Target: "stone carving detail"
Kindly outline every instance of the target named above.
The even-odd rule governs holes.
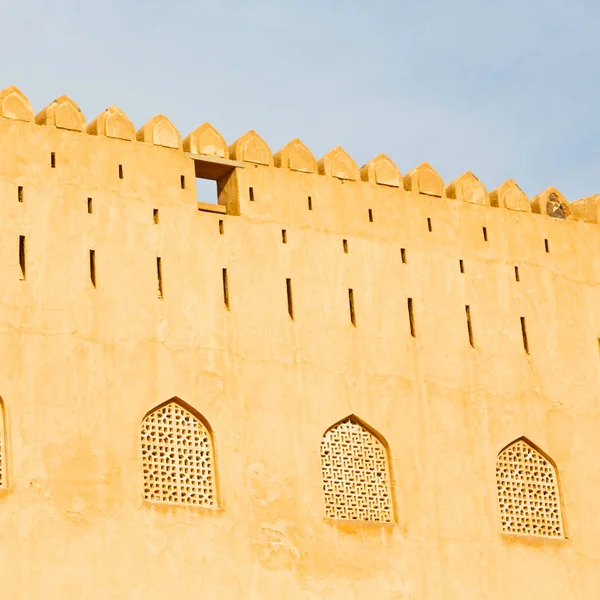
[[[85,118],[80,108],[67,95],[63,95],[53,101],[35,116],[35,123],[42,125],[54,126],[58,128],[82,132],[85,132]]]
[[[392,160],[386,154],[379,154],[374,158],[363,166],[360,171],[362,181],[368,181],[376,184],[394,187],[402,187],[403,180],[399,170]]]
[[[235,160],[255,163],[264,165],[273,166],[273,157],[270,149],[266,142],[254,131],[250,130],[233,143],[229,148],[229,157]]]
[[[426,195],[437,197],[442,197],[444,194],[444,184],[442,179],[438,173],[427,163],[423,163],[404,176],[404,183],[407,191],[414,191]]]
[[[505,533],[563,538],[564,534],[556,470],[550,461],[523,439],[519,439],[503,450],[498,456],[496,468],[496,476],[502,528]]]
[[[144,491],[144,498],[148,501],[213,507],[217,506],[214,458],[212,436],[207,426],[198,418],[183,407],[177,401],[173,400],[159,407],[146,416],[142,424],[141,439]]]
[[[313,154],[300,139],[296,138],[286,145],[274,155],[274,163],[276,167],[286,168],[297,171],[309,173],[317,172],[317,162]]]
[[[135,139],[135,129],[132,123],[122,110],[113,105],[104,111],[87,126],[87,134],[103,136],[131,141]]]
[[[349,154],[341,147],[337,146],[331,150],[318,161],[318,170],[320,174],[333,176],[339,179],[352,180],[356,180],[360,178],[360,172],[355,162]]]
[[[534,197],[531,201],[532,211],[539,214],[547,215],[556,219],[565,220],[571,216],[571,209],[568,203],[562,194],[555,187],[551,187]]]
[[[491,206],[518,211],[531,212],[531,207],[527,195],[521,189],[514,180],[509,179],[489,194]]]
[[[29,100],[19,89],[14,86],[10,86],[0,92],[0,113],[3,117],[18,120],[30,122],[34,121],[34,114],[33,109]]]
[[[481,182],[472,172],[468,171],[450,183],[446,188],[446,194],[448,198],[484,205],[489,205],[488,192]]]
[[[223,137],[210,123],[206,122],[198,127],[183,140],[183,149],[187,152],[199,155],[215,156],[221,158],[227,159],[229,156],[228,147]]]
[[[393,514],[387,451],[383,443],[374,435],[367,430],[352,416],[329,428],[321,441],[321,462],[326,516],[335,519],[393,522]]]
[[[182,149],[182,144],[180,135],[177,129],[169,119],[163,115],[157,115],[151,119],[136,132],[136,140],[151,143],[155,145],[177,149]]]

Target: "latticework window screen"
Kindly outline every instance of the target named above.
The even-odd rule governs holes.
[[[553,537],[564,537],[560,498],[556,470],[549,460],[524,440],[520,439],[511,444],[500,453],[497,460],[496,475],[502,530],[507,533]]]
[[[387,450],[380,440],[351,417],[328,429],[321,442],[321,454],[322,474],[326,516],[337,519],[389,522],[393,521],[393,515]]]
[[[209,507],[217,507],[215,467],[212,435],[205,424],[176,401],[172,401],[158,408],[146,416],[141,426],[141,443],[143,468],[144,498],[150,501],[193,505]]]

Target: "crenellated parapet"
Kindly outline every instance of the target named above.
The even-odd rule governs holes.
[[[476,175],[469,170],[446,185],[437,171],[428,163],[422,163],[403,175],[392,159],[385,154],[379,154],[360,168],[349,153],[340,146],[333,148],[318,160],[307,146],[298,138],[293,139],[274,154],[265,140],[255,130],[250,130],[229,145],[219,131],[209,123],[203,123],[182,139],[179,131],[166,115],[156,115],[136,131],[132,122],[124,112],[116,106],[111,106],[102,112],[88,124],[79,106],[68,96],[62,95],[51,102],[36,115],[28,98],[14,85],[0,91],[0,117],[77,133],[115,139],[127,142],[149,144],[193,155],[198,160],[212,160],[223,172],[246,163],[259,167],[269,167],[307,174],[317,174],[360,185],[382,186],[434,198],[442,198],[515,211],[530,212],[560,220],[575,220],[600,224],[600,195],[592,196],[570,203],[552,186],[530,199],[511,178],[490,193]]]

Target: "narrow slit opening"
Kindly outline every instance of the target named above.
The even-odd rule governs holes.
[[[18,186],[18,202],[21,202],[21,204],[24,200],[23,186]]]
[[[186,187],[185,176],[183,175],[180,176],[180,181],[181,189],[185,189]]]
[[[282,243],[286,244],[287,242],[287,231],[284,229],[282,229]]]
[[[432,232],[432,225],[431,218],[428,217],[427,219],[428,229],[429,232]]]
[[[343,239],[343,249],[344,253],[348,254],[348,244],[347,239]]]
[[[354,296],[353,289],[348,289],[350,317],[351,323],[355,328],[356,326],[356,316],[355,311]]]
[[[515,279],[518,283],[520,280],[519,267],[517,266],[514,267],[515,271]]]
[[[369,222],[373,222],[373,216],[372,209],[368,209]]]
[[[123,179],[124,178],[123,173],[123,168],[122,164],[119,164],[118,167],[118,171],[119,179]]]
[[[253,202],[255,200],[254,195],[254,191],[252,187],[249,187],[249,200]]]
[[[161,257],[157,257],[156,261],[157,269],[158,298],[162,300],[163,298],[163,290],[162,267],[162,261]]]
[[[230,309],[229,293],[228,286],[228,276],[227,269],[223,267],[222,272],[223,295],[223,296],[225,306],[229,311]]]
[[[93,201],[91,197],[88,197],[87,200],[87,210],[88,214],[92,214],[93,212]]]
[[[159,209],[155,208],[153,210],[153,220],[154,224],[159,224]]]
[[[475,347],[473,335],[473,331],[471,319],[470,306],[467,305],[465,306],[467,325],[469,342],[471,346],[471,347]]]
[[[406,252],[405,248],[401,248],[401,260],[403,264],[406,264],[407,262],[406,256]]]
[[[413,302],[413,298],[408,298],[407,301],[409,321],[410,333],[413,338],[417,337],[416,336],[415,322],[414,317]]]
[[[548,239],[544,239],[545,251],[547,253],[549,253],[550,252],[549,247],[549,243]]]
[[[96,259],[95,250],[91,249],[90,248],[89,255],[90,279],[92,284],[95,289],[96,287]]]
[[[308,210],[313,210],[312,200],[311,196],[308,196]]]
[[[464,264],[463,259],[459,259],[459,264],[460,272],[464,274]]]
[[[219,220],[219,234],[222,235],[224,234],[224,222],[221,218],[221,220]]]
[[[488,228],[484,227],[482,228],[484,241],[488,242],[487,230],[487,229]]]
[[[293,302],[292,295],[292,286],[290,278],[286,278],[286,285],[287,301],[288,313],[291,319],[294,320]]]
[[[525,317],[520,317],[521,327],[522,332],[523,344],[524,349],[527,354],[530,354],[528,340],[527,334]]]
[[[50,159],[51,164],[51,168],[55,168],[56,166],[56,156],[55,152],[51,152],[51,161]]]
[[[21,273],[20,277],[21,281],[26,279],[26,253],[25,240],[25,236],[19,236],[19,264]]]

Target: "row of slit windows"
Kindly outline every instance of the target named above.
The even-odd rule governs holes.
[[[219,506],[218,480],[212,429],[204,417],[179,399],[173,398],[150,411],[141,423],[140,442],[144,499],[153,502],[215,508]],[[320,445],[320,454],[324,515],[331,519],[392,523],[396,521],[390,465],[390,450],[384,438],[372,430],[356,416],[351,415],[333,425],[324,433]],[[559,538],[566,538],[557,470],[552,460],[526,438],[519,438],[508,445],[497,456],[495,477],[501,527],[504,533]],[[4,407],[0,403],[0,487],[7,489]]]

